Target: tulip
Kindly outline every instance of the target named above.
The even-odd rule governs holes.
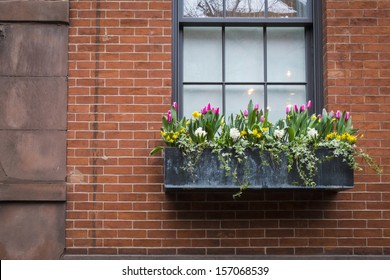
[[[171,110],[168,110],[167,116],[167,120],[168,122],[172,122],[172,117]]]
[[[259,104],[257,102],[254,106],[254,110],[258,110],[259,108]]]
[[[211,104],[209,102],[207,105],[207,109],[206,107],[207,111],[209,111],[211,110]]]
[[[294,109],[297,114],[299,111],[298,105],[294,105]]]
[[[345,120],[348,121],[350,117],[350,112],[346,112],[345,116]]]
[[[336,113],[336,118],[339,119],[341,118],[341,112],[338,110]]]
[[[307,108],[310,109],[312,105],[312,101],[310,99],[307,104]]]
[[[243,113],[245,117],[248,117],[248,110],[246,108]]]
[[[264,122],[265,120],[264,116],[263,114],[260,118],[260,122]]]
[[[291,110],[291,105],[287,105],[286,108],[286,114],[289,114]]]
[[[206,106],[202,108],[204,109],[201,110],[201,112],[204,116],[207,112],[207,107]]]
[[[214,112],[215,115],[219,115],[220,108],[218,107],[217,107]]]
[[[335,117],[334,116],[334,111],[331,111],[330,114],[331,118]]]
[[[306,110],[306,106],[305,105],[301,105],[300,110],[300,112],[302,112]]]
[[[177,102],[173,102],[173,105],[172,105],[176,112],[178,111],[178,107]]]

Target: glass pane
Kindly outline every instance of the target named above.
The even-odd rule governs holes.
[[[183,16],[186,17],[193,17],[197,18],[208,17],[223,17],[223,0],[183,0]]]
[[[184,82],[221,82],[222,78],[222,29],[219,27],[184,27],[184,38],[183,53],[184,59],[183,76]]]
[[[238,0],[227,0],[226,3],[226,10],[227,8],[226,15],[229,17],[264,17],[265,4],[265,0],[246,0],[242,1]]]
[[[217,108],[215,107],[220,107],[220,112],[222,112],[222,86],[218,85],[185,85],[183,91],[183,115],[188,118],[192,117],[192,113],[195,111],[201,111],[202,108],[210,102],[211,106]]]
[[[289,28],[273,27],[267,29],[267,52],[268,82],[306,82],[306,77],[305,42],[304,27],[295,27]]]
[[[292,17],[307,17],[308,13],[308,3],[312,0],[268,0],[268,17],[281,17],[285,18]]]
[[[260,108],[264,108],[264,87],[259,85],[227,85],[226,88],[226,113],[225,115],[228,122],[228,117],[232,114],[236,114],[246,109],[251,99],[255,104],[258,103]]]
[[[227,82],[264,82],[263,45],[263,29],[260,27],[227,27],[225,31],[226,45],[226,71],[225,73]]]
[[[302,104],[306,104],[306,86],[302,85],[273,85],[268,87],[267,95],[268,99],[268,107],[270,111],[269,115],[272,122],[274,122],[280,119],[285,118],[285,109],[287,105],[295,105],[301,106]]]

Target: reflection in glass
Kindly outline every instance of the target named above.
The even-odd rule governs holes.
[[[191,118],[194,111],[201,111],[202,108],[210,102],[211,106],[215,107],[220,107],[220,111],[222,114],[222,86],[218,85],[185,85],[183,89],[183,115],[188,118]]]
[[[186,17],[202,18],[207,17],[223,17],[223,0],[181,0],[184,1],[183,6],[183,16]]]
[[[271,27],[267,29],[268,48],[267,46],[268,62],[268,81],[273,82],[306,82],[306,70],[305,47],[305,42],[304,27],[288,27],[284,28],[278,27]]]
[[[227,82],[260,82],[264,81],[263,50],[263,29],[260,27],[226,27],[226,31],[225,35],[226,41],[226,68],[225,73]]]
[[[287,105],[293,105],[297,104],[299,106],[306,103],[306,86],[302,85],[273,85],[267,87],[268,106],[270,113],[269,112],[271,123],[279,119],[285,118],[285,109]]]
[[[184,82],[220,82],[222,78],[222,30],[220,27],[184,27],[184,36],[183,55],[184,59],[183,66],[184,64],[183,74]]]
[[[226,16],[231,17],[264,17],[265,1],[266,0],[226,0]]]
[[[284,18],[293,17],[307,17],[308,3],[308,2],[312,0],[268,0],[268,17],[286,17]]]
[[[226,85],[226,112],[225,116],[227,121],[231,114],[236,114],[246,109],[250,100],[254,101],[254,104],[258,103],[261,109],[264,107],[264,87],[259,85]]]

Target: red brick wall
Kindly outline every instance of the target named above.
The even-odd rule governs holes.
[[[164,254],[175,255],[198,254],[296,254],[390,254],[390,114],[390,1],[326,1],[325,18],[325,102],[328,108],[350,109],[358,126],[362,128],[366,137],[360,143],[383,165],[384,175],[375,175],[369,169],[356,173],[354,190],[335,193],[308,190],[296,191],[254,191],[237,201],[232,201],[232,192],[181,192],[167,193],[163,191],[162,158],[158,156],[148,157],[149,150],[158,143],[161,115],[166,112],[171,102],[171,0],[142,1],[72,1],[70,3],[68,142],[67,156],[68,172],[68,186],[66,254]]]

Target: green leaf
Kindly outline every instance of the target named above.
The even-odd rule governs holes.
[[[152,155],[164,149],[164,147],[162,146],[157,146],[151,150],[149,154],[150,155]]]

